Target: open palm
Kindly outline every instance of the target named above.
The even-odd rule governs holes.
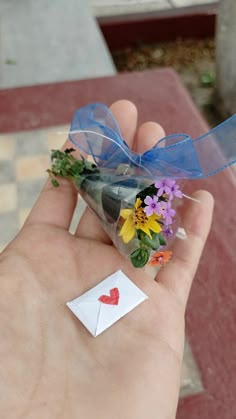
[[[184,219],[184,224],[188,237],[186,241],[176,240],[172,261],[158,273],[155,282],[143,269],[136,269],[118,253],[101,227],[95,215],[87,209],[79,224],[75,235],[71,235],[68,231],[78,195],[70,182],[62,180],[57,190],[47,183],[20,233],[0,256],[0,327],[3,335],[0,344],[1,364],[0,368],[1,390],[0,417],[36,419],[119,418],[174,418],[177,406],[184,339],[184,315],[186,303],[192,280],[210,227],[213,204],[212,197],[206,192],[197,192],[200,203],[189,202]],[[149,296],[147,300],[98,337],[94,339],[68,309],[65,304],[86,291],[119,268]],[[122,134],[130,146],[140,152],[152,146],[165,133],[157,123],[145,123],[136,131],[137,113],[135,106],[127,101],[118,101],[110,107],[120,126]]]

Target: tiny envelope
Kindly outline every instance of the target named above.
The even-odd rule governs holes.
[[[92,289],[72,301],[68,302],[67,305],[75,315],[90,332],[95,337],[97,336],[130,311],[146,299],[149,297],[144,293],[120,270],[108,277]]]

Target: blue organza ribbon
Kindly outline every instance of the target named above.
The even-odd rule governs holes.
[[[69,135],[71,142],[82,151],[92,156],[95,162],[101,167],[114,170],[121,164],[123,164],[133,167],[135,176],[155,178],[165,177],[195,179],[211,176],[236,162],[236,114],[218,126],[207,133],[193,140],[187,134],[180,134],[170,135],[158,141],[154,147],[142,154],[132,152],[121,136],[119,127],[114,117],[108,108],[104,104],[96,103],[84,107],[76,111],[73,118]]]

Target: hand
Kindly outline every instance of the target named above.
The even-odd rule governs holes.
[[[188,237],[185,241],[176,239],[173,258],[158,274],[154,282],[144,270],[133,268],[128,260],[124,259],[112,245],[96,217],[88,208],[84,213],[74,236],[68,232],[78,195],[71,183],[62,180],[58,189],[54,188],[48,181],[20,233],[0,256],[0,328],[1,332],[0,355],[1,396],[0,417],[11,419],[22,418],[26,419],[83,418],[141,419],[145,418],[174,419],[178,400],[184,340],[184,316],[186,304],[191,285],[211,223],[213,200],[209,193],[201,191],[195,195],[201,203],[186,201],[184,224]],[[120,268],[149,296],[148,300],[129,313],[97,338],[93,338],[64,304],[83,293]],[[165,134],[158,124],[150,122],[143,124],[136,132],[137,114],[135,106],[127,101],[118,101],[110,107],[121,128],[122,135],[130,145],[140,153],[151,146]]]

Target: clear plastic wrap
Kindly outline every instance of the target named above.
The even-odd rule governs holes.
[[[236,115],[206,134],[194,140],[184,134],[171,135],[161,140],[151,149],[142,154],[136,153],[129,149],[122,137],[117,123],[111,112],[105,105],[96,103],[77,110],[73,118],[69,135],[69,139],[76,147],[81,152],[91,157],[95,164],[89,162],[83,158],[79,161],[72,155],[73,149],[65,152],[53,151],[52,156],[52,167],[49,174],[54,176],[53,182],[58,175],[71,179],[87,204],[98,216],[105,230],[119,251],[131,260],[132,264],[136,267],[142,267],[147,263],[154,265],[163,265],[169,260],[171,253],[168,249],[180,226],[176,214],[179,199],[185,196],[179,188],[179,183],[184,179],[200,179],[211,175],[236,162]],[[183,231],[179,237],[184,238]]]

